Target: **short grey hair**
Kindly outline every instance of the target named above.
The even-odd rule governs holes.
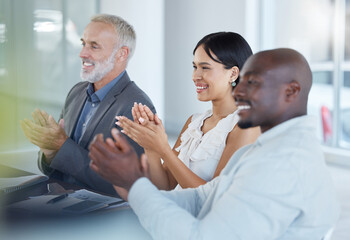
[[[118,16],[106,14],[100,14],[96,15],[91,18],[91,22],[101,22],[105,23],[110,24],[114,27],[117,33],[118,39],[117,43],[118,43],[115,47],[117,50],[121,47],[125,46],[129,48],[129,51],[128,60],[133,56],[134,50],[136,46],[136,34],[133,27],[127,22],[125,20]]]

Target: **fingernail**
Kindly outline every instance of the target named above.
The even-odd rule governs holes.
[[[112,134],[113,134],[117,135],[119,131],[115,128],[112,129]],[[117,123],[116,122],[116,124],[117,124]]]
[[[141,117],[138,119],[140,123],[143,123],[144,121],[145,120]]]
[[[115,122],[116,125],[120,126],[120,122],[116,121],[118,122]]]
[[[118,120],[120,120],[120,116],[116,116],[114,117]]]

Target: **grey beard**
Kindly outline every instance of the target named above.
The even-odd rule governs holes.
[[[90,73],[84,73],[84,69],[82,68],[80,72],[80,76],[82,80],[87,81],[91,83],[94,83],[99,81],[104,77],[111,71],[113,70],[114,66],[115,57],[118,49],[115,49],[107,60],[100,62],[95,63],[95,69]]]
[[[84,81],[87,81],[91,83],[94,83],[99,81],[107,74],[112,70],[114,66],[113,63],[107,63],[107,66],[102,69],[101,70],[97,69],[91,73],[86,76],[84,76],[84,71],[85,70],[81,69],[80,76]],[[103,65],[105,64],[105,62],[103,63],[97,63]]]

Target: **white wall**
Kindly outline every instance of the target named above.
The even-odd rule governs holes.
[[[135,0],[101,0],[101,13],[105,13],[117,15],[123,18],[134,27],[137,36],[136,49],[134,54],[128,65],[127,70],[131,80],[135,81],[137,85],[147,93],[152,100],[161,118],[164,118],[164,78],[163,80],[164,72],[164,4],[163,0],[149,0],[145,1]]]
[[[135,27],[137,35],[137,45],[135,53],[129,64],[128,72],[133,80],[143,89],[147,92],[155,104],[169,134],[178,135],[187,118],[194,113],[204,111],[211,107],[211,103],[204,103],[197,100],[195,88],[192,79],[192,51],[198,41],[207,34],[219,31],[233,31],[239,33],[248,40],[252,37],[249,33],[245,36],[245,24],[246,18],[244,1],[234,0],[223,0],[219,1],[205,0],[178,0],[174,1],[160,0],[149,0],[145,1],[133,0],[101,0],[101,12],[115,14],[122,17]],[[248,3],[256,2],[256,0],[249,0]]]
[[[192,52],[194,47],[201,38],[210,33],[220,31],[233,31],[239,33],[245,38],[245,2],[236,0],[223,0],[219,1],[207,0],[178,0],[176,1],[165,1],[165,74],[164,78],[165,84],[165,120],[167,132],[178,135],[185,121],[194,113],[204,111],[212,106],[210,103],[204,103],[197,101],[196,92],[192,79],[192,63],[193,57]]]

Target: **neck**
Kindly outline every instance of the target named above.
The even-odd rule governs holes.
[[[268,125],[265,124],[264,126],[262,125],[260,126],[261,130],[262,134],[263,133],[280,124],[282,124],[282,123],[292,119],[298,117],[305,115],[306,115],[306,112],[302,111],[301,112],[297,112],[290,114],[286,116],[284,116],[275,122]]]
[[[222,119],[223,118],[234,112],[237,108],[234,100],[231,96],[230,98],[227,98],[227,100],[218,102],[216,101],[212,101],[212,105],[213,117],[216,118]]]
[[[104,76],[101,80],[96,82],[93,84],[95,92],[102,88],[113,80],[121,74],[125,69],[113,69],[113,70]]]

